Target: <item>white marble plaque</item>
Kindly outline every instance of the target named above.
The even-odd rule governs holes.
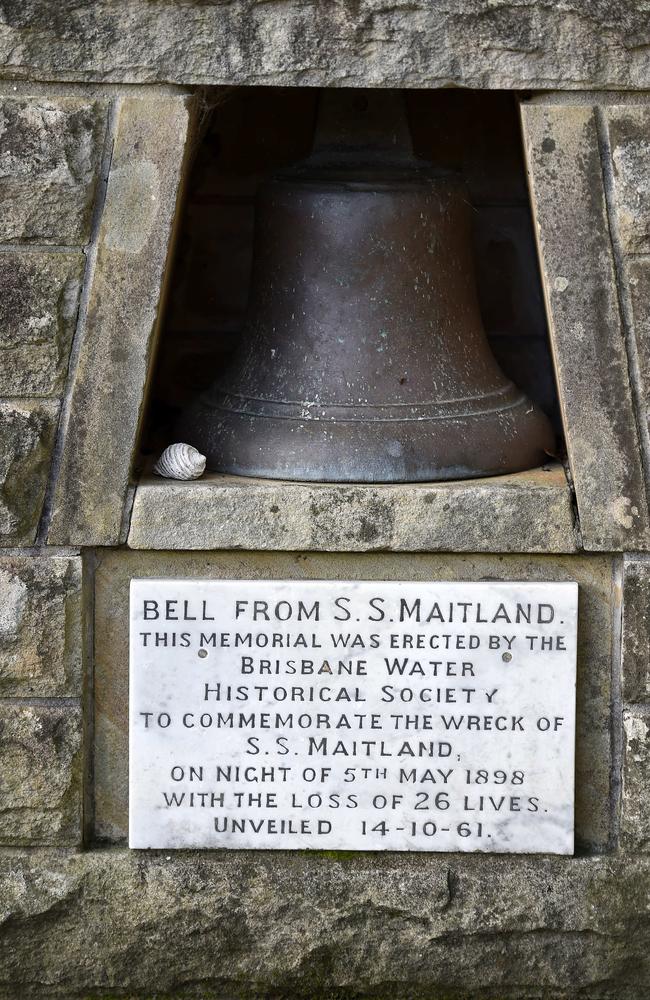
[[[224,847],[229,848],[573,853],[576,642],[578,586],[574,583],[509,583],[149,580],[132,580],[130,658],[130,846],[134,848]]]

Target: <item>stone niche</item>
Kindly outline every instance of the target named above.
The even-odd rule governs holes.
[[[648,247],[650,107],[645,20],[629,5],[615,15],[467,2],[452,16],[417,3],[389,10],[372,3],[335,5],[330,14],[295,4],[143,4],[122,0],[115,4],[30,5],[29,15],[11,4],[1,42],[0,129],[6,153],[0,160],[0,352],[2,356],[0,483],[0,897],[3,901],[0,1000],[311,998],[451,997],[455,1000],[636,1000],[650,989],[649,622]],[[579,582],[574,856],[257,851],[128,851],[128,590],[132,578]],[[474,211],[474,240],[483,322],[501,366],[550,414],[563,446],[552,463],[526,473],[474,481],[392,486],[283,483],[212,474],[190,484],[159,480],[150,471],[180,407],[225,363],[240,331],[247,295],[255,189],[267,173],[302,156],[311,143],[316,86],[407,86],[410,123],[419,155],[464,171]]]
[[[250,282],[255,193],[262,180],[304,158],[311,148],[319,89],[237,88],[218,98],[198,141],[181,216],[180,227],[142,445],[144,455],[156,453],[170,441],[172,421],[189,399],[206,388],[227,361],[243,324]],[[474,255],[484,323],[493,351],[506,374],[551,416],[560,438],[557,455],[563,454],[562,432],[529,201],[517,103],[511,93],[417,90],[404,92],[416,156],[441,168],[459,171],[466,183],[473,210]]]
[[[502,368],[550,417],[557,435],[557,451],[543,468],[527,473],[466,483],[386,487],[309,486],[210,474],[197,484],[163,482],[150,474],[154,460],[174,437],[173,424],[190,399],[204,390],[227,363],[243,326],[250,282],[255,192],[265,178],[307,156],[313,139],[318,90],[257,87],[210,94],[211,109],[195,142],[179,219],[176,246],[142,427],[136,467],[140,472],[127,542],[132,548],[211,548],[231,545],[268,548],[375,548],[492,551],[495,531],[505,551],[574,551],[577,530],[562,459],[566,454],[533,227],[517,101],[512,93],[404,90],[415,153],[426,162],[459,172],[466,182],[473,211],[473,247],[483,322],[493,351]],[[217,497],[228,522],[214,520],[211,508]],[[179,506],[192,512],[190,517],[178,517]],[[456,517],[447,517],[451,502]]]

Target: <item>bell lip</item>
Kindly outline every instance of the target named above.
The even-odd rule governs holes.
[[[552,459],[548,454],[544,453],[539,460],[507,468],[496,468],[488,471],[469,468],[455,468],[437,470],[435,474],[416,476],[388,478],[336,477],[318,477],[287,473],[280,476],[273,470],[257,469],[253,471],[237,467],[216,469],[206,468],[206,472],[223,475],[235,476],[242,479],[261,480],[279,483],[283,482],[310,485],[382,486],[420,484],[443,482],[467,482],[475,480],[493,479],[542,468]]]
[[[520,472],[544,465],[554,455],[555,435],[548,417],[524,395],[515,408],[493,410],[487,415],[452,416],[447,422],[423,420],[413,421],[410,434],[402,436],[405,452],[391,454],[385,432],[386,424],[380,420],[355,425],[356,435],[352,442],[348,436],[337,439],[336,432],[344,425],[322,421],[304,422],[299,433],[288,438],[286,420],[262,416],[244,416],[230,411],[215,424],[213,410],[206,410],[203,399],[198,399],[181,417],[176,431],[207,456],[207,471],[244,477],[304,483],[390,484],[480,479]]]

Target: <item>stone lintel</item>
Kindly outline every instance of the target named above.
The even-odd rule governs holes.
[[[468,0],[434,7],[426,0],[391,5],[380,2],[307,4],[298,0],[278,4],[255,0],[236,0],[227,4],[129,0],[65,0],[54,6],[50,0],[31,0],[27,11],[22,0],[9,0],[0,38],[0,69],[4,77],[18,79],[148,83],[224,84],[229,85],[435,87],[454,85],[479,88],[540,89],[641,89],[650,87],[650,62],[647,51],[647,11],[633,0],[604,4],[589,0],[570,6],[514,3],[510,0]]]

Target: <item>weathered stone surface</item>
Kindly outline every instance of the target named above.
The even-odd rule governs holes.
[[[254,0],[235,0],[229,3],[179,3],[174,0],[64,0],[5,0],[1,13],[0,58],[4,76],[36,79],[247,84],[432,86],[454,83],[466,86],[504,88],[641,88],[650,86],[647,11],[634,0],[620,0],[615,4],[587,0],[571,5],[516,4],[511,0],[469,0],[432,6],[425,0],[386,4],[380,0],[310,4],[289,0],[280,4]]]
[[[0,545],[31,544],[35,538],[42,506],[50,464],[59,406],[55,401],[0,401]]]
[[[584,548],[595,550],[647,549],[650,545],[650,528],[642,463],[628,376],[628,366],[619,313],[616,281],[609,232],[594,109],[587,106],[556,106],[540,104],[522,105],[525,144],[550,328],[553,345],[568,451],[574,482]]]
[[[645,852],[650,851],[650,714],[645,707],[627,708],[623,714],[625,739],[620,827],[620,836],[621,846],[629,850]]]
[[[269,578],[419,580],[576,580],[579,585],[578,675],[577,684],[576,839],[580,849],[603,850],[610,838],[610,719],[612,632],[612,571],[610,558],[590,556],[522,556],[387,554],[211,552],[193,553],[111,552],[100,553],[96,572],[95,613],[95,780],[96,833],[100,839],[118,841],[126,837],[128,804],[128,607],[130,578],[153,577],[168,578],[263,579]]]
[[[613,107],[607,111],[614,176],[617,216],[619,235],[623,249],[629,253],[650,253],[650,107]]]
[[[92,206],[97,179],[106,114],[104,107],[98,103],[69,98],[46,99],[41,97],[20,98],[0,97],[0,242],[19,241],[67,245],[86,243],[89,237]],[[3,18],[0,13],[0,31]]]
[[[570,491],[561,465],[546,469],[483,480],[390,486],[305,485],[211,474],[200,481],[183,483],[151,477],[138,485],[132,515],[128,545],[138,549],[208,549],[225,548],[342,551],[490,551],[571,552],[577,547]]]
[[[39,697],[53,696],[72,697],[81,695],[82,676],[81,594],[82,574],[80,557],[17,556],[0,556],[0,696]]]
[[[2,700],[0,704],[0,843],[7,845],[78,845],[81,840],[82,795],[81,714],[79,704],[30,703]]]
[[[642,258],[638,259],[627,259],[626,265],[632,310],[633,330],[636,344],[642,395],[641,404],[643,408],[642,416],[646,423],[650,422],[650,260]]]
[[[56,493],[49,541],[58,544],[108,545],[117,543],[144,397],[144,392],[158,320],[160,303],[190,124],[189,99],[181,95],[144,98],[123,97],[118,104],[119,116],[105,205],[98,240],[98,254],[88,306],[88,313],[73,390],[70,417]]]
[[[650,561],[631,558],[627,558],[624,565],[623,586],[622,651],[623,691],[624,700],[630,702],[644,702],[650,698]]]
[[[0,855],[0,889],[3,947],[0,953],[0,999],[67,1000],[154,998],[158,1000],[246,1000],[278,998],[333,1000],[393,998],[463,1000],[638,1000],[646,995],[650,972],[650,858],[560,858],[294,854],[278,852],[129,852],[115,849],[80,853],[38,851]]]
[[[64,386],[78,305],[84,261],[83,254],[7,252],[0,254],[0,394],[7,396],[47,396],[60,394]]]

